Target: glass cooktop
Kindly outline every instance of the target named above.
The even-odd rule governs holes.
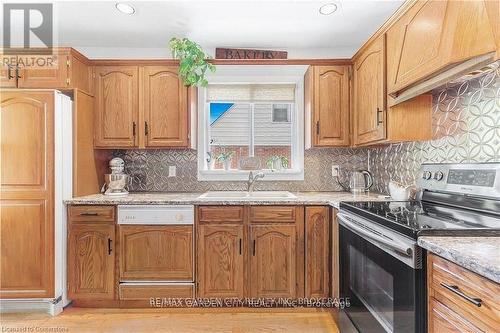
[[[471,234],[471,231],[498,233],[500,236],[500,217],[493,214],[485,213],[438,204],[429,203],[422,201],[395,201],[387,202],[340,202],[340,209],[354,213],[414,238],[424,235],[452,234]]]

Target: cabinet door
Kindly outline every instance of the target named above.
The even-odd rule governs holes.
[[[54,92],[31,92],[17,91],[15,92],[2,92],[0,112],[1,157],[0,212],[0,261],[1,265],[0,284],[0,298],[54,298],[54,200],[53,196],[54,186],[53,172],[54,146]]]
[[[68,293],[70,299],[114,299],[115,273],[114,267],[115,263],[115,228],[114,224],[72,224],[70,228],[68,244],[68,284],[69,288]]]
[[[178,75],[178,66],[148,66],[143,68],[142,82],[143,94],[141,98],[144,115],[145,125],[144,123],[145,145],[149,147],[188,147],[188,128],[187,87],[183,84]]]
[[[95,147],[134,147],[137,143],[136,137],[138,120],[138,68],[135,66],[97,66],[95,69],[95,109],[96,113],[95,136]]]
[[[239,225],[211,225],[198,225],[198,254],[197,261],[198,297],[234,297],[243,298],[244,275],[243,270],[244,259],[243,254],[243,226]]]
[[[120,280],[178,280],[193,281],[193,226],[122,226],[119,227],[120,243]]]
[[[18,55],[18,62],[19,71],[18,82],[18,88],[69,88],[70,82],[68,74],[69,60],[69,56],[66,51],[62,52],[59,52],[52,55]]]
[[[313,298],[315,297],[319,298],[328,297],[329,293],[329,229],[329,211],[328,207],[306,207],[305,212],[305,231],[306,249],[305,247],[306,257],[305,261],[306,265],[305,273],[306,275],[305,282],[305,296]]]
[[[297,279],[296,252],[297,248],[296,235],[296,227],[293,225],[252,225],[250,228],[250,289],[251,297],[278,297],[293,298],[297,297],[297,287],[296,283]]]
[[[369,46],[356,60],[354,64],[354,145],[364,144],[385,139],[386,135],[385,119],[386,105],[385,80],[385,35],[382,35]]]
[[[349,144],[349,87],[348,66],[318,66],[314,68],[313,108],[315,132],[313,135],[313,144],[318,147],[337,146],[345,146]]]
[[[429,307],[428,312],[428,332],[431,333],[474,332],[481,332],[483,331],[472,324],[462,315],[455,312],[430,296],[428,304]]]

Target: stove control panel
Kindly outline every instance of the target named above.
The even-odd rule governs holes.
[[[457,193],[498,198],[500,198],[500,163],[475,163],[473,164],[422,164],[421,171],[418,183],[419,187],[424,190],[443,192]]]

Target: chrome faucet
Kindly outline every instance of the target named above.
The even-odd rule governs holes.
[[[258,179],[263,178],[265,177],[264,173],[260,172],[258,173],[254,176],[252,171],[250,171],[249,176],[247,183],[247,190],[250,195],[253,191],[255,183]]]

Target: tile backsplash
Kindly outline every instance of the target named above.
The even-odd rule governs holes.
[[[341,180],[346,181],[348,171],[355,169],[370,169],[375,179],[373,190],[387,194],[387,184],[391,179],[407,184],[415,182],[421,164],[428,162],[439,163],[500,162],[500,69],[497,69],[481,76],[467,81],[450,84],[433,92],[433,137],[432,141],[400,143],[374,148],[339,148],[311,149],[306,151],[304,160],[305,168],[304,181],[261,181],[256,183],[256,190],[325,191],[338,191],[343,190],[331,176],[331,164],[341,165]],[[132,176],[131,191],[162,191],[177,192],[217,190],[244,190],[246,186],[245,182],[222,181],[210,182],[197,180],[197,156],[195,150],[185,149],[161,149],[157,150],[116,150],[113,155],[124,158],[126,165],[126,172]],[[168,166],[177,166],[177,177],[168,177]]]
[[[131,191],[203,192],[209,190],[246,190],[246,182],[236,181],[197,181],[197,155],[195,150],[185,149],[160,149],[158,150],[118,150],[113,154],[124,159],[126,166],[124,171],[132,176]],[[341,173],[341,178],[344,182],[349,170],[366,168],[367,156],[367,149],[333,148],[326,149],[313,149],[305,151],[304,162],[305,175],[303,181],[258,181],[255,186],[256,190],[320,191],[341,191],[342,189],[331,176],[331,164],[340,165]],[[168,177],[168,167],[176,165],[177,171],[176,177]]]
[[[421,163],[464,163],[487,162],[500,162],[500,68],[492,71],[479,77],[462,82],[449,84],[444,88],[433,91],[433,137],[432,141],[400,143],[377,148],[369,148],[369,159],[370,169],[375,179],[374,190],[383,193],[387,193],[387,184],[391,179],[407,184],[415,183]]]

